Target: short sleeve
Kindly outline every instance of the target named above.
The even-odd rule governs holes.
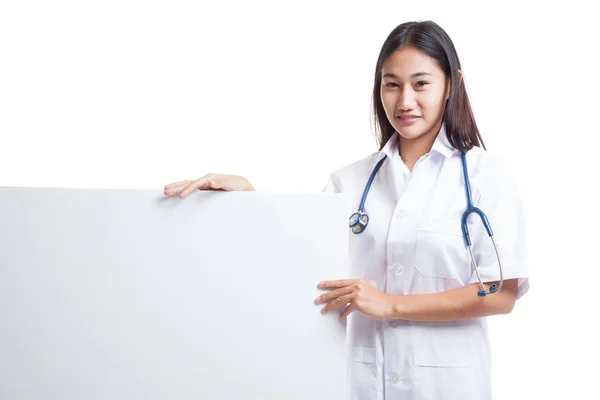
[[[326,185],[322,190],[322,192],[327,193],[342,193],[342,187],[341,182],[339,178],[336,174],[331,174]]]
[[[528,265],[526,224],[522,201],[515,177],[507,168],[495,168],[493,173],[483,175],[485,179],[479,192],[479,199],[476,204],[487,216],[497,247],[503,273],[504,280],[514,279],[518,278],[518,298],[522,297],[529,289],[529,274]],[[477,226],[479,229],[472,229],[471,239],[474,259],[477,263],[483,282],[500,281],[500,269],[492,241],[476,213],[470,215],[469,220],[475,222],[469,226]],[[474,269],[470,283],[479,283]]]

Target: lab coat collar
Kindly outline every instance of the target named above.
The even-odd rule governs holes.
[[[446,129],[445,128],[445,124],[442,124],[441,128],[435,141],[434,142],[431,150],[436,152],[446,157],[446,158],[450,158],[455,150],[451,145],[447,137]]]
[[[394,133],[390,138],[382,149],[379,153],[379,160],[385,156],[391,160],[395,155],[399,155],[398,151],[399,147],[399,136],[398,132],[394,132]]]

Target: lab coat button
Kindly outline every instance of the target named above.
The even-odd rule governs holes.
[[[394,385],[398,384],[400,380],[398,375],[394,373],[394,375],[393,373],[390,378],[390,382],[393,386]]]
[[[397,320],[390,320],[388,323],[389,326],[393,328],[395,328],[399,326],[399,321]]]
[[[400,264],[394,264],[394,272],[397,274],[401,274],[403,271],[403,266]]]
[[[397,210],[396,216],[398,219],[402,219],[406,217],[407,215],[406,211],[404,210],[399,210],[398,212]]]

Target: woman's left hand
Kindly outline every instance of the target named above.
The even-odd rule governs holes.
[[[393,312],[393,296],[384,293],[375,288],[370,282],[362,279],[354,279],[352,280],[344,280],[326,281],[319,283],[318,287],[322,289],[329,289],[331,291],[320,296],[315,300],[316,304],[329,302],[320,312],[325,313],[346,304],[346,307],[339,317],[343,319],[354,311],[359,311],[375,319],[382,320],[391,319]]]

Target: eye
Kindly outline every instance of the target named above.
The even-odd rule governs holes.
[[[388,82],[383,86],[390,88],[400,87],[399,86],[397,83],[393,82]]]
[[[418,81],[415,86],[418,88],[421,88],[429,84],[428,82],[424,81]]]

